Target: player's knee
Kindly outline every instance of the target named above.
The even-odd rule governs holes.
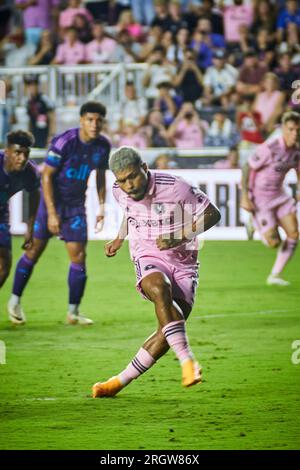
[[[171,285],[170,281],[166,278],[161,279],[153,280],[149,289],[151,297],[152,300],[157,301],[167,298],[171,297]]]
[[[72,262],[76,264],[84,264],[86,259],[86,256],[85,251],[81,250],[80,251],[72,255]]]
[[[0,263],[0,287],[4,284],[9,275],[10,271],[10,267],[9,264],[5,263]]]
[[[271,237],[266,239],[267,243],[270,248],[278,248],[280,246],[281,242],[281,240],[280,239],[276,237],[276,238]]]
[[[32,246],[32,247],[26,250],[26,255],[32,262],[36,263],[38,260],[41,254],[41,251],[36,247]]]
[[[43,252],[45,248],[46,245],[42,244],[43,243],[38,243],[34,241],[32,245],[28,248],[26,250],[26,255],[29,259],[35,263],[36,263]]]
[[[288,238],[290,239],[298,242],[299,238],[299,232],[296,227],[294,230],[290,231],[287,235]]]

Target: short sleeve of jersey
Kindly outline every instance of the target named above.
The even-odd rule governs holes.
[[[174,189],[178,199],[182,205],[185,212],[193,216],[192,217],[196,221],[209,205],[210,201],[206,194],[199,189],[195,186],[192,186],[187,182],[180,178],[178,178]]]
[[[37,169],[33,163],[31,162],[30,161],[26,169],[25,178],[24,189],[29,192],[30,192],[34,191],[40,187],[40,177]]]
[[[64,143],[63,145],[60,141],[62,137],[58,136],[53,139],[50,145],[47,155],[45,159],[45,162],[47,165],[57,169],[61,167],[65,154],[65,150],[66,144]]]
[[[123,211],[125,212],[127,205],[127,200],[128,196],[120,189],[117,183],[114,183],[112,190],[114,198]]]
[[[269,147],[265,145],[262,145],[258,147],[257,148],[248,160],[248,163],[251,169],[255,170],[259,170],[268,164],[271,154]]]

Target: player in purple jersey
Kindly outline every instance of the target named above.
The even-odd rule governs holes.
[[[23,248],[28,249],[32,244],[34,221],[39,202],[39,194],[40,180],[37,172],[32,162],[29,161],[30,149],[34,142],[32,134],[21,130],[12,132],[7,135],[7,145],[3,152],[0,152],[0,288],[8,277],[10,271],[12,258],[11,249],[11,239],[9,223],[9,210],[8,201],[14,194],[24,189],[29,192],[29,218],[27,226],[27,230],[25,234]],[[12,319],[14,323],[19,323],[19,317]]]
[[[100,134],[106,113],[106,108],[99,102],[87,102],[80,108],[80,128],[71,129],[57,136],[52,141],[45,162],[45,166],[42,173],[42,195],[34,228],[34,235],[33,244],[26,251],[25,255],[20,259],[16,268],[12,294],[8,304],[9,315],[17,314],[25,323],[25,317],[20,300],[35,265],[45,249],[50,238],[54,235],[58,236],[65,241],[70,260],[70,265],[68,278],[69,294],[69,304],[67,316],[67,323],[88,325],[94,323],[79,312],[79,307],[84,291],[87,278],[85,261],[86,257],[87,227],[85,208],[85,201],[88,179],[92,170],[96,170],[97,188],[100,206],[100,212],[96,219],[96,227],[98,231],[102,229],[104,218],[105,188],[105,172],[108,167],[108,161],[110,150],[110,144],[106,138]]]
[[[105,250],[108,257],[114,256],[121,247],[127,233],[129,239],[130,253],[136,268],[137,280],[137,289],[143,297],[153,302],[159,325],[157,330],[149,337],[126,368],[119,375],[104,382],[93,385],[93,398],[113,396],[148,369],[171,348],[180,362],[182,370],[182,386],[188,387],[201,382],[201,370],[189,346],[185,326],[185,322],[191,312],[198,279],[198,267],[197,256],[198,252],[197,235],[209,229],[219,221],[220,215],[218,210],[198,188],[193,187],[181,178],[173,176],[167,173],[149,172],[146,164],[142,162],[140,155],[132,147],[122,147],[110,157],[110,168],[116,176],[116,182],[113,189],[114,196],[124,211],[124,219],[117,238],[106,245]]]
[[[295,252],[299,238],[298,224],[296,212],[296,202],[290,195],[286,193],[283,187],[284,178],[290,169],[295,169],[298,177],[296,200],[300,201],[300,144],[299,140],[300,124],[300,116],[297,112],[289,111],[282,116],[282,136],[270,139],[258,146],[243,170],[241,207],[252,213],[255,226],[259,232],[265,244],[273,249],[279,247],[276,259],[271,272],[267,279],[267,285],[289,286],[289,281],[282,279],[281,274],[284,268]],[[281,240],[278,230],[280,226],[286,234],[285,240]]]

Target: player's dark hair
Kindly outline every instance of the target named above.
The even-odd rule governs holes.
[[[288,111],[283,114],[281,122],[282,124],[286,124],[287,122],[292,121],[297,124],[300,124],[300,115],[298,112],[294,111]]]
[[[87,113],[95,113],[99,114],[103,117],[107,116],[106,115],[106,108],[102,103],[95,101],[90,101],[83,104],[80,109],[80,115],[81,117]]]
[[[13,131],[7,134],[6,138],[7,140],[7,145],[10,146],[15,144],[24,147],[31,147],[34,145],[35,139],[34,141],[34,136],[29,132],[21,130],[16,130],[18,131]]]

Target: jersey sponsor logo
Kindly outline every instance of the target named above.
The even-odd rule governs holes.
[[[157,266],[151,264],[147,265],[144,269],[146,271],[151,270],[157,268]]]
[[[69,179],[73,179],[80,180],[84,181],[87,180],[90,174],[90,169],[88,165],[84,165],[82,163],[78,169],[74,168],[68,168],[66,172],[66,177]]]
[[[163,219],[156,220],[150,219],[143,219],[139,221],[132,217],[128,217],[128,224],[129,224],[134,227],[137,231],[139,231],[141,227],[157,227],[166,226],[170,227],[174,222],[174,220],[170,217]]]

